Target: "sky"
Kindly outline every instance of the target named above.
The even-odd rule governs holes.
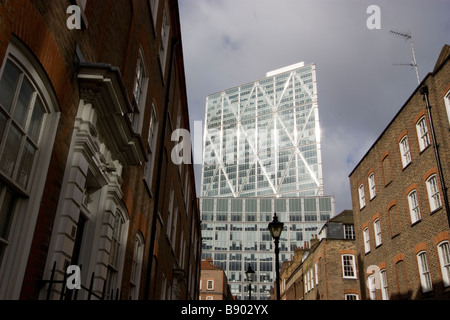
[[[450,44],[450,0],[287,0],[179,0],[182,40],[191,128],[194,121],[204,121],[206,97],[210,94],[263,78],[267,72],[303,61],[307,64],[316,63],[324,189],[324,193],[335,197],[335,213],[352,208],[349,175],[416,88],[418,84],[415,68],[396,64],[412,64],[411,41],[392,34],[391,30],[411,34],[419,73],[420,81],[432,70],[444,44]],[[197,196],[201,196],[201,165],[195,164]],[[372,11],[373,4],[378,7],[380,11]]]

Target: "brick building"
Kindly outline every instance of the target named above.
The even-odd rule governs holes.
[[[177,128],[189,129],[189,122],[178,6],[177,0],[122,1],[88,0],[55,1],[25,0],[0,0],[0,299],[39,299],[56,297],[67,286],[55,283],[49,290],[48,279],[63,280],[69,265],[81,266],[81,285],[87,286],[93,274],[92,292],[100,297],[127,299],[197,299],[200,273],[201,237],[193,168],[190,164],[175,165],[170,158],[176,141],[171,141],[171,133]],[[85,299],[88,293],[79,289],[78,299]]]
[[[328,221],[321,229],[318,237],[313,238],[310,242],[306,242],[304,247],[296,249],[292,260],[283,263],[280,273],[281,300],[359,300],[361,295],[356,249],[352,211],[346,210]]]
[[[450,48],[447,44],[443,48],[433,71],[427,75],[356,167],[350,175],[359,267],[362,278],[362,299],[450,299],[450,249],[449,208],[445,183],[450,182],[450,142],[449,138],[450,120]]]
[[[200,291],[199,300],[233,300],[233,299],[227,277],[224,270],[222,270],[219,266],[215,266],[211,258],[206,259],[201,261]]]

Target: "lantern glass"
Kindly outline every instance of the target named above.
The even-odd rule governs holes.
[[[279,239],[283,230],[284,225],[285,224],[279,221],[277,216],[275,212],[273,220],[269,225],[268,227],[270,232],[273,239]]]
[[[247,271],[245,272],[247,279],[249,282],[253,282],[254,281],[255,273],[255,272],[252,268],[250,264],[249,263]]]

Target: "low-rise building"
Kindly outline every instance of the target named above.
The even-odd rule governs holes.
[[[218,266],[214,265],[211,257],[201,261],[200,291],[199,300],[233,300],[233,299],[225,272]]]
[[[450,141],[449,137],[450,123],[450,46],[444,45],[435,67],[415,90],[370,149],[357,165],[350,175],[358,261],[364,277],[362,295],[362,299],[450,299],[450,242],[448,190],[445,184],[450,182]]]
[[[358,263],[356,253],[352,211],[346,210],[327,222],[321,229],[318,237],[314,237],[310,242],[306,242],[304,247],[296,249],[292,261],[284,262],[281,269],[280,278],[281,299],[288,300],[359,300],[361,295]]]

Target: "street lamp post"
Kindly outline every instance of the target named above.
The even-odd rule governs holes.
[[[252,283],[254,280],[255,272],[252,268],[250,264],[249,263],[247,271],[245,272],[247,279],[247,280],[249,283],[249,300],[251,300],[251,297]]]
[[[278,220],[278,218],[275,211],[275,213],[273,219],[273,221],[269,223],[268,228],[273,239],[274,239],[275,247],[276,277],[276,288],[277,300],[280,300],[280,285],[279,264],[279,239],[283,230],[284,224]]]

